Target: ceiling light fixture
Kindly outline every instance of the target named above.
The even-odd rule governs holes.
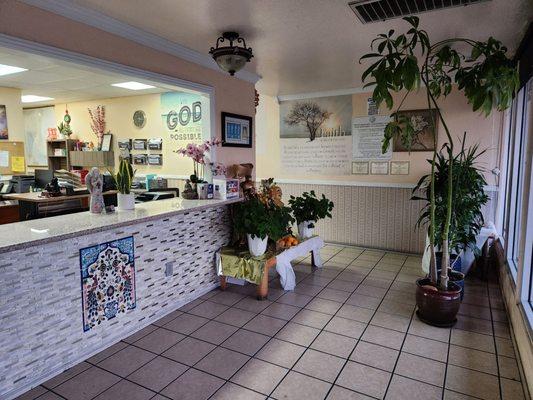
[[[0,64],[0,76],[8,75],[17,73],[25,71],[27,71],[27,69],[19,67]]]
[[[43,101],[53,100],[55,98],[41,96],[35,95],[22,95],[21,98],[21,102],[24,103],[42,102]]]
[[[113,84],[111,86],[123,88],[131,90],[142,90],[155,88],[155,86],[133,81],[127,81],[129,82],[125,82]]]
[[[226,71],[232,76],[238,71],[243,68],[246,63],[250,61],[253,55],[251,46],[247,48],[245,40],[236,32],[224,32],[221,37],[217,38],[216,47],[211,47],[209,52],[222,70]],[[219,46],[226,41],[230,41],[228,46]],[[238,45],[242,43],[242,47]],[[234,47],[234,41],[236,44]]]

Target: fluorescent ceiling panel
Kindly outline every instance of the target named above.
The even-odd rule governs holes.
[[[21,98],[22,103],[29,103],[45,101],[52,100],[54,99],[51,97],[47,97],[35,95],[22,95]]]
[[[142,90],[155,88],[155,86],[145,84],[138,82],[132,81],[128,81],[130,82],[124,82],[120,83],[112,84],[112,86],[119,87],[131,90]]]
[[[19,67],[1,64],[0,65],[0,76],[8,75],[17,73],[25,71],[27,71],[27,69]]]

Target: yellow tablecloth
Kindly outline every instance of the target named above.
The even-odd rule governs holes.
[[[258,284],[260,283],[262,278],[266,261],[270,258],[275,256],[275,253],[268,251],[262,256],[258,257],[254,257],[246,250],[240,250],[230,247],[223,247],[219,253],[222,276],[232,277],[245,280],[251,283]]]

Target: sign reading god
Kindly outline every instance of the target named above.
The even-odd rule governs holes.
[[[161,103],[163,124],[169,135],[170,139],[178,142],[185,141],[201,141],[203,137],[202,132],[203,115],[202,110],[203,106],[201,96],[196,94],[177,92],[170,92],[161,94]]]

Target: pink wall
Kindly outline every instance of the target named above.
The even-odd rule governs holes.
[[[109,61],[214,87],[215,94],[216,134],[219,138],[221,134],[220,112],[224,111],[255,117],[254,99],[255,93],[253,84],[167,54],[89,26],[14,0],[0,0],[0,29],[1,33]],[[227,164],[247,162],[255,163],[255,149],[227,148],[219,148],[217,152],[218,161]]]

